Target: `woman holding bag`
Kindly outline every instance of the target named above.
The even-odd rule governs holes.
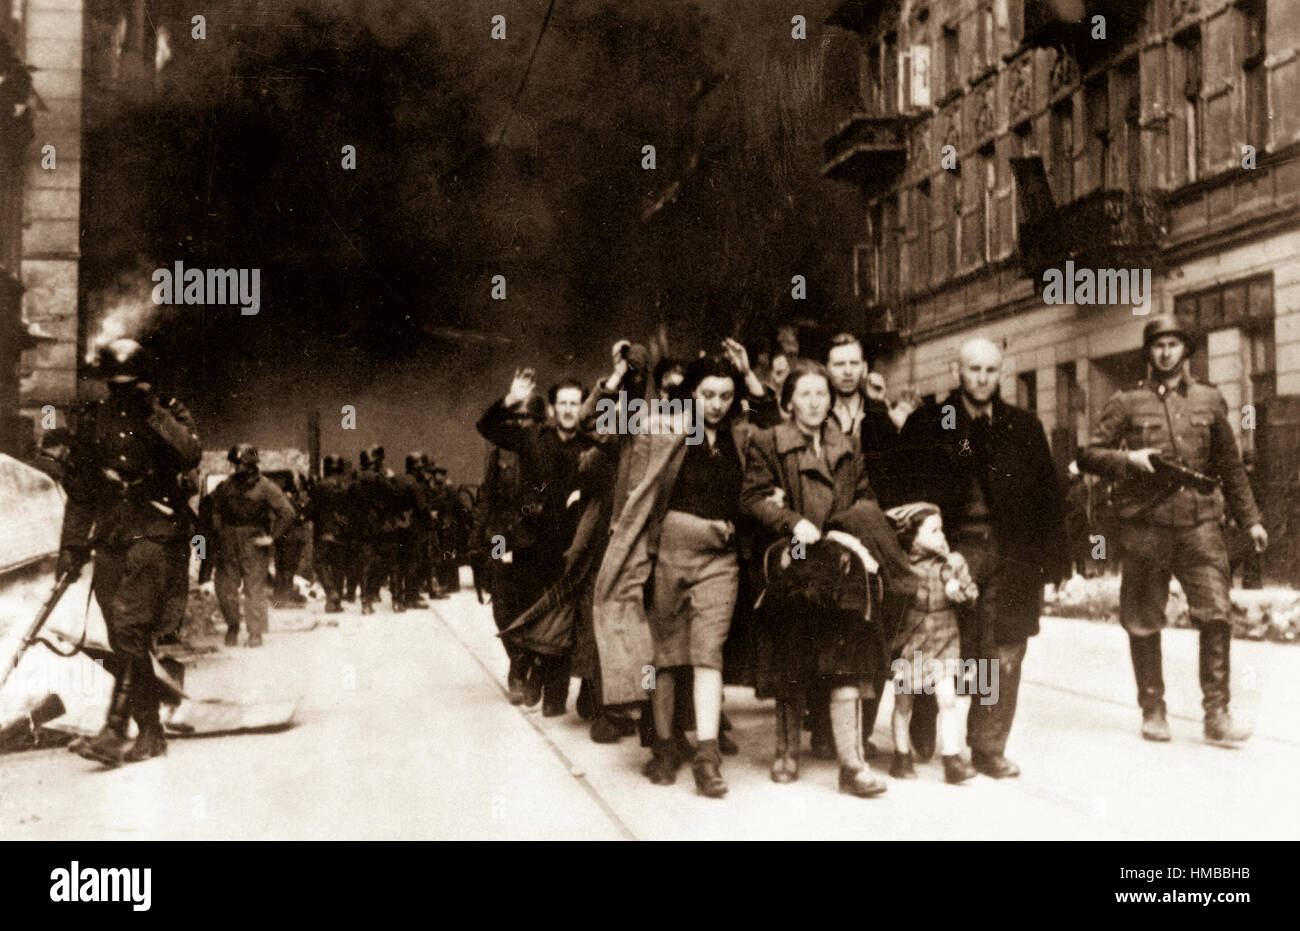
[[[747,452],[740,511],[764,526],[772,540],[800,543],[805,553],[828,536],[855,554],[864,546],[871,556],[862,558],[868,565],[879,563],[889,614],[898,614],[899,599],[908,596],[907,562],[870,489],[858,440],[844,435],[829,415],[831,407],[830,380],[825,366],[810,360],[798,360],[783,385],[780,404],[791,420],[752,436]],[[886,785],[866,768],[861,749],[860,710],[864,691],[870,696],[871,682],[888,667],[888,633],[880,616],[870,619],[850,611],[836,611],[811,619],[796,597],[765,600],[759,691],[777,695],[777,751],[771,774],[774,781],[785,784],[796,780],[805,692],[818,679],[831,687],[831,723],[840,770],[839,790],[864,798],[884,793]]]

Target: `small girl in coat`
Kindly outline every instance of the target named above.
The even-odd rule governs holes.
[[[886,512],[898,532],[900,545],[909,556],[912,572],[918,581],[918,593],[906,611],[894,648],[898,658],[893,663],[895,698],[892,725],[895,753],[890,775],[902,779],[917,778],[908,739],[914,695],[930,690],[937,696],[939,748],[943,758],[946,782],[956,784],[975,776],[975,769],[960,756],[960,723],[954,673],[960,661],[959,630],[954,605],[973,602],[979,593],[962,554],[950,551],[943,530],[939,507],[924,501],[895,507]]]

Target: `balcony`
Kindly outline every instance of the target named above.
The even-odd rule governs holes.
[[[1101,15],[1105,18],[1107,40],[1111,40],[1134,32],[1142,20],[1144,4],[1128,0],[1025,0],[1024,13],[1024,47],[1052,48],[1071,45],[1077,40],[1090,38],[1093,17]]]
[[[863,34],[878,21],[885,5],[885,0],[844,0],[833,8],[826,20],[826,24],[837,26]]]
[[[1042,217],[1020,222],[1019,243],[1024,272],[1034,280],[1036,289],[1042,288],[1044,272],[1050,268],[1064,268],[1066,261],[1073,261],[1076,267],[1093,269],[1152,268],[1158,263],[1160,249],[1167,230],[1165,213],[1158,199],[1146,193],[1107,189],[1095,191]]]
[[[838,127],[823,144],[825,162],[821,170],[822,177],[852,183],[867,191],[885,189],[898,178],[906,164],[907,148],[904,132],[905,120],[902,116],[876,117],[861,113],[856,113]]]

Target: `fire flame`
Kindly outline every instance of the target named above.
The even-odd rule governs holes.
[[[125,337],[140,340],[163,311],[163,307],[153,302],[150,273],[142,269],[119,276],[114,286],[91,298],[91,320],[97,320],[95,336],[87,340],[85,362],[93,365],[100,349],[114,340]]]

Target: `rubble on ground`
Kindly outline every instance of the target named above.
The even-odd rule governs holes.
[[[1284,586],[1271,586],[1259,589],[1233,589],[1230,594],[1234,609],[1232,620],[1235,638],[1292,643],[1300,641],[1300,592]],[[1057,589],[1048,585],[1044,614],[1054,616],[1118,622],[1120,575],[1105,575],[1087,579],[1077,573]],[[1192,627],[1186,598],[1178,581],[1173,579],[1166,613],[1171,627]]]

